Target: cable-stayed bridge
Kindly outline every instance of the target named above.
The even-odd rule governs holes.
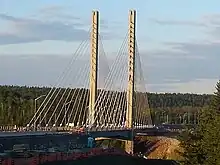
[[[129,14],[128,31],[125,35],[124,39],[118,52],[112,55],[114,58],[109,65],[105,54],[102,37],[99,28],[99,12],[95,10],[92,14],[92,26],[88,32],[88,36],[80,45],[64,71],[58,79],[57,83],[50,91],[47,95],[40,96],[36,99],[43,99],[42,104],[38,107],[36,107],[36,111],[34,115],[27,125],[30,134],[39,133],[43,131],[49,132],[58,131],[66,132],[81,129],[88,131],[94,137],[101,137],[122,139],[126,139],[126,152],[133,152],[133,136],[139,133],[144,133],[148,135],[163,135],[166,131],[153,127],[147,95],[142,67],[141,58],[138,47],[136,32],[136,10],[130,10]]]
[[[84,40],[80,45],[66,69],[61,76],[56,86],[46,95],[44,100],[41,105],[37,108],[36,112],[30,121],[27,126],[38,130],[46,129],[69,130],[76,128],[83,128],[98,137],[124,136],[130,139],[135,129],[142,129],[152,127],[152,124],[146,91],[140,56],[137,43],[136,30],[136,11],[132,9],[129,13],[129,27],[119,51],[118,51],[114,60],[108,68],[108,62],[101,63],[101,61],[106,61],[106,58],[102,41],[102,36],[99,29],[99,12],[95,10],[92,14],[92,26],[88,33],[91,36]],[[128,141],[128,146],[133,148],[131,145],[132,141]],[[69,85],[65,83],[74,82],[74,85]]]
[[[125,37],[120,49],[110,67],[108,65],[102,43],[101,35],[99,32],[99,22],[98,11],[92,13],[93,14],[91,33],[90,31],[91,37],[89,38],[81,44],[66,69],[61,76],[56,86],[46,95],[44,100],[28,124],[28,126],[32,126],[36,129],[43,127],[86,127],[92,130],[99,127],[103,130],[109,128],[113,129],[122,128],[142,128],[153,125],[152,124],[150,113],[141,63],[140,55],[138,50],[137,41],[135,33],[135,19],[136,11],[130,11],[129,20],[129,30]],[[67,85],[73,81],[73,85]],[[87,42],[90,38],[91,43]],[[90,57],[85,56],[90,55]],[[62,84],[63,88],[60,85]]]

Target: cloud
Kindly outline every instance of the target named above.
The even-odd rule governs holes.
[[[82,41],[89,38],[89,33],[88,31],[91,27],[91,16],[84,18],[72,13],[72,9],[68,7],[59,5],[47,5],[35,11],[28,17],[19,17],[11,15],[4,13],[0,13],[0,25],[3,23],[7,30],[0,30],[0,45],[13,44],[25,43],[47,41],[45,40],[67,41]],[[102,37],[105,41],[114,38],[118,38],[120,37],[115,30],[116,29],[108,28],[113,25],[106,19],[100,18],[100,28]],[[114,26],[117,23],[113,23]]]
[[[42,13],[42,12],[45,13],[59,13],[59,12],[64,10],[65,8],[63,6],[57,5],[49,5],[45,6],[41,8],[40,8],[39,12]]]
[[[197,20],[192,21],[190,20],[165,20],[161,19],[151,18],[150,21],[156,23],[160,25],[181,26],[189,26],[197,28],[204,28],[203,34],[207,34],[206,35],[207,40],[209,40],[208,42],[220,42],[220,14],[208,14],[210,15],[205,15],[201,17]],[[208,41],[204,41],[206,42]]]
[[[219,63],[220,59],[220,30],[218,27],[218,20],[220,16],[216,15],[202,17],[199,21],[194,23],[189,21],[178,23],[180,21],[174,22],[165,22],[173,25],[176,23],[179,25],[187,25],[198,27],[207,27],[209,38],[205,41],[181,42],[166,42],[162,44],[167,49],[156,49],[145,52],[140,52],[142,59],[142,69],[143,69],[148,91],[155,92],[185,92],[208,93],[212,93],[216,82],[220,77],[220,67]],[[3,14],[1,14],[0,18],[8,21],[10,33],[0,33],[0,44],[5,44],[35,42],[47,40],[79,41],[88,34],[82,27],[83,25],[75,23],[67,24],[61,21],[51,21],[35,19],[19,18]],[[25,59],[18,55],[13,57],[7,56],[1,57],[0,66],[0,79],[2,84],[37,85],[47,85],[54,84],[54,82],[64,66],[65,61],[69,61],[71,59],[60,56],[37,56],[33,57],[31,56]],[[105,33],[109,38],[115,36],[109,35],[113,33]],[[103,19],[103,24],[109,25],[107,21]],[[82,61],[76,64],[83,66],[84,64]]]
[[[88,32],[85,30],[78,27],[82,25],[78,23],[66,24],[64,22],[54,21],[47,21],[32,19],[19,18],[11,16],[4,14],[0,14],[0,19],[4,19],[4,20],[8,21],[9,29],[11,30],[7,33],[3,32],[0,32],[0,44],[15,44],[19,43],[36,42],[47,40],[54,40],[73,41],[80,41],[85,39],[88,38]]]
[[[90,70],[89,63],[89,54],[85,52],[79,56],[77,60],[78,61],[74,60],[76,56],[62,55],[64,56],[58,55],[39,55],[41,56],[35,55],[13,55],[1,56],[0,65],[0,75],[1,85],[10,84],[17,85],[40,86],[56,86],[58,81],[61,84],[58,86],[73,87],[88,87],[89,77],[89,68]],[[99,77],[99,88],[104,84],[104,79],[108,73],[108,64],[103,55],[99,57],[102,63],[99,67],[100,68]],[[63,79],[59,77],[63,77]]]
[[[220,67],[219,63],[220,59],[220,14],[204,15],[199,19],[194,21],[180,20],[171,20],[151,19],[151,21],[161,25],[170,25],[191,26],[197,28],[205,28],[206,39],[204,40],[191,41],[179,42],[164,42],[163,44],[166,49],[162,50],[163,49],[152,50],[146,53],[147,54],[142,61],[149,61],[147,62],[155,64],[151,66],[145,66],[146,72],[147,84],[150,84],[151,89],[155,90],[166,91],[178,90],[181,92],[185,90],[189,92],[191,90],[197,92],[202,91],[207,92],[207,90],[211,92],[214,91],[210,88],[213,87],[218,79],[220,79],[220,72],[219,74]],[[200,89],[197,89],[195,84],[201,84]],[[208,87],[211,83],[213,85]],[[168,86],[171,84],[172,88]]]
[[[218,64],[219,59],[217,54],[212,54],[204,59],[184,59],[174,58],[176,57],[159,59],[148,55],[146,59],[142,59],[142,67],[146,84],[147,91],[152,92],[177,92],[208,93],[212,93],[215,85],[220,74],[219,73],[220,67]],[[37,86],[41,85],[52,85],[56,84],[58,78],[71,59],[71,56],[49,55],[29,55],[27,56],[20,55],[12,56],[9,55],[5,56],[1,56],[0,67],[0,74],[1,84],[9,84]],[[69,73],[62,85],[69,86],[76,86],[79,79],[85,86],[85,80],[89,78],[89,60],[84,60],[81,59],[74,63],[71,68],[72,73]],[[100,58],[101,62],[99,80],[103,81],[107,74],[106,61]],[[86,74],[83,74],[77,77],[77,74],[80,70],[80,68],[86,68],[87,77],[82,76]],[[188,49],[187,45],[181,49]],[[195,49],[192,53],[196,53]],[[85,58],[89,59],[89,55]],[[143,58],[143,53],[140,52]],[[149,64],[155,64],[153,65],[147,65]]]
[[[220,14],[208,14],[210,15],[205,15],[201,17],[197,20],[171,20],[165,19],[151,18],[150,21],[154,23],[156,23],[160,25],[176,25],[185,26],[200,27],[204,27],[208,28],[213,27],[217,27],[220,23]]]
[[[156,23],[160,25],[173,25],[188,26],[202,27],[206,27],[208,26],[204,23],[203,22],[185,21],[169,20],[161,20],[152,18],[151,20],[150,18],[150,21]]]
[[[153,52],[148,52],[148,56],[143,56],[143,61],[155,64],[152,66],[144,66],[145,70],[146,68],[145,76],[147,79],[147,83],[152,84],[163,83],[167,83],[167,78],[171,80],[169,83],[174,83],[172,80],[178,80],[182,83],[193,81],[196,79],[218,79],[220,76],[220,65],[218,64],[220,60],[220,43],[211,43],[207,44],[201,43],[169,43],[169,45],[173,47],[174,50],[180,50],[178,51],[160,51],[156,50]]]
[[[38,17],[40,12],[42,18],[51,20],[59,20],[63,21],[68,22],[74,21],[75,24],[77,22],[83,25],[86,25],[86,27],[91,26],[91,18],[90,14],[88,17],[82,19],[80,16],[74,15],[72,13],[72,8],[56,5],[49,5],[40,9],[38,13],[37,14]],[[117,28],[121,23],[113,21],[109,22],[109,20],[102,17],[99,17],[99,25],[102,32],[102,35],[105,36],[104,39],[114,38],[109,36],[114,35],[114,37],[118,37],[118,34],[116,34],[115,28],[119,29]],[[71,11],[71,13],[68,12]],[[116,25],[117,27],[115,27]]]
[[[157,84],[149,84],[148,87],[150,91],[166,93],[166,92],[177,93],[190,93],[207,94],[213,94],[215,91],[215,85],[218,81],[218,79],[196,79],[191,81],[182,83],[182,82],[169,83]]]
[[[41,14],[43,18],[59,20],[65,21],[69,22],[70,21],[78,22],[85,25],[89,25],[91,24],[91,20],[90,19],[86,19],[84,20],[80,18],[81,17],[74,15],[76,16],[74,16],[66,11],[70,8],[57,5],[47,5],[49,6],[44,6],[44,7],[40,9],[38,15]],[[99,17],[100,21],[99,23],[101,28],[105,30],[108,29],[109,25],[108,21],[105,19],[100,18]],[[70,10],[72,11],[71,7]],[[90,16],[89,18],[91,18]]]
[[[56,5],[47,5],[49,6],[45,6],[39,9],[39,10],[35,16],[39,16],[40,14],[43,18],[50,19],[57,19],[61,20],[70,21],[75,20],[73,21],[80,20],[81,20],[80,17],[76,16],[74,16],[71,14],[66,13],[66,9],[68,8],[62,6]]]

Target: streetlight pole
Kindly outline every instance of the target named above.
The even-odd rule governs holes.
[[[1,116],[5,116],[3,115],[4,113],[4,106],[2,102],[1,103]],[[3,124],[2,122],[1,124]],[[1,119],[2,119],[2,118],[1,117]],[[4,118],[3,117],[3,119],[4,119]],[[4,120],[3,121],[4,123]]]
[[[65,112],[64,116],[65,118],[64,123],[65,121],[65,127],[67,123],[67,105],[73,102],[74,101],[70,101],[64,104],[65,108]],[[69,118],[68,121],[69,123]]]
[[[183,121],[186,126],[187,123],[187,118],[186,120],[187,114],[188,113],[184,113],[183,117]]]
[[[37,113],[36,115],[37,109],[37,101],[43,97],[47,96],[46,95],[42,95],[34,99],[34,107],[35,115],[34,113],[35,117],[34,125],[34,129],[36,132],[36,119]]]
[[[161,119],[160,113],[158,116],[157,115],[159,113],[159,111],[155,110],[153,112],[155,113],[153,113],[153,117],[152,120],[154,120],[152,122],[153,125],[159,125],[159,124],[162,124],[160,123],[160,119]],[[152,111],[151,112],[152,112]]]
[[[163,115],[167,112],[166,111],[165,109],[162,113],[162,122],[161,120],[162,124],[166,122],[165,115]]]

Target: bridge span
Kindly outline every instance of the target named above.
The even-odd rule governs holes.
[[[156,128],[149,128],[137,130],[135,130],[133,135],[131,129],[123,130],[96,130],[83,133],[69,132],[36,131],[16,132],[1,132],[0,135],[0,139],[1,145],[4,149],[5,150],[12,150],[13,146],[19,144],[29,144],[31,149],[36,149],[37,145],[39,148],[41,145],[45,146],[50,147],[50,143],[57,145],[61,145],[66,146],[78,143],[79,144],[85,144],[87,141],[88,137],[92,137],[97,140],[100,140],[101,138],[114,139],[119,139],[123,141],[131,140],[134,136],[165,136],[169,137],[178,135],[180,130],[173,131],[165,129],[159,129],[155,127]]]
[[[66,72],[61,75],[61,80],[72,78],[74,74],[74,82],[78,85],[73,88],[72,84],[67,87],[56,86],[50,90],[47,95],[38,96],[35,100],[35,112],[32,118],[28,122],[26,132],[0,132],[0,140],[9,148],[14,144],[23,143],[30,143],[32,147],[42,143],[49,147],[51,142],[59,143],[64,142],[69,145],[72,144],[71,139],[80,140],[84,140],[89,136],[96,138],[100,137],[111,138],[116,138],[126,140],[125,149],[128,153],[133,153],[133,139],[135,135],[154,136],[169,136],[183,129],[173,128],[171,126],[163,127],[145,127],[152,125],[151,112],[149,107],[147,95],[141,63],[140,53],[138,48],[136,32],[136,10],[129,10],[128,31],[112,65],[109,69],[107,75],[104,79],[103,86],[98,88],[98,81],[99,71],[103,71],[99,68],[100,60],[105,52],[102,44],[101,35],[99,31],[99,11],[92,11],[92,25],[89,31],[90,37],[85,41],[82,42],[74,55],[73,59],[68,67]],[[105,126],[101,129],[91,127],[84,133],[68,132],[68,130],[55,131],[58,127],[63,128],[71,126],[75,127],[82,128],[88,125],[90,126],[94,125]],[[81,60],[86,61],[84,55],[90,54],[90,63],[80,66],[73,62]],[[45,98],[37,109],[37,100],[44,97]],[[39,126],[47,129],[44,131],[37,131]],[[75,66],[73,75],[70,71],[70,68]],[[87,48],[91,49],[89,53],[85,52]],[[35,131],[29,131],[29,128],[33,129]],[[87,40],[91,43],[87,45]],[[117,71],[117,65],[119,67]],[[80,78],[84,78],[82,81]],[[82,59],[78,58],[83,57]]]

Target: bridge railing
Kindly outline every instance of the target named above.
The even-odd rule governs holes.
[[[60,131],[77,131],[82,130],[99,131],[103,131],[120,130],[125,130],[130,129],[124,126],[96,126],[88,127],[90,126],[84,127],[72,127],[68,126],[58,127],[53,126],[41,127],[36,127],[36,129],[33,127],[24,127],[18,126],[14,125],[16,126],[0,126],[0,132],[7,132],[20,131],[18,132],[27,131]],[[134,129],[138,129],[151,128],[150,126],[142,126],[138,127],[134,127]]]
[[[125,130],[129,128],[124,127],[88,127],[90,128],[82,127],[38,127],[35,129],[32,127],[24,127],[8,126],[0,126],[0,132],[21,132],[38,131],[43,131],[60,132],[83,132],[88,130],[91,131],[103,131],[120,130]]]
[[[76,132],[80,133],[89,131],[91,132],[108,131],[113,131],[126,130],[130,130],[130,128],[122,127],[100,127],[95,126],[91,127],[38,127],[35,129],[32,127],[26,127],[8,126],[0,126],[0,132],[32,132],[36,131],[43,132]],[[175,132],[180,132],[184,130],[183,128],[165,128],[166,131]],[[155,127],[144,127],[142,128],[135,128],[135,130],[150,129],[154,130],[157,128]],[[158,131],[160,131],[159,129]]]

